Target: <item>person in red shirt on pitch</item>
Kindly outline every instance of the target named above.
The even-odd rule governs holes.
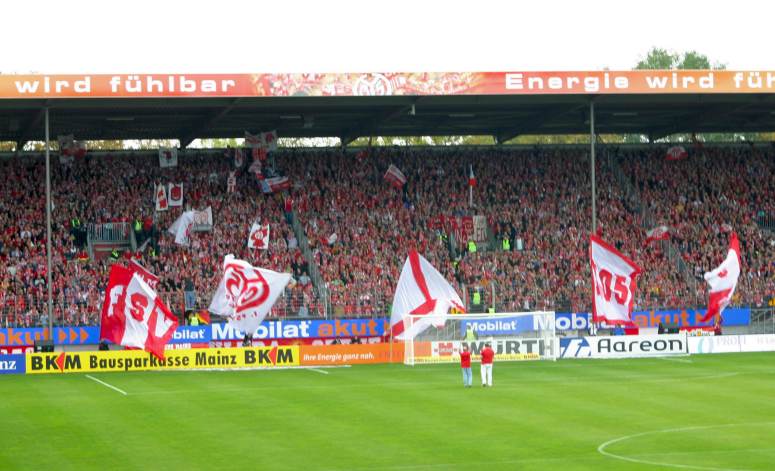
[[[463,376],[464,383],[464,387],[471,387],[472,385],[471,355],[467,344],[462,344],[462,349],[460,353],[461,364]]]
[[[481,352],[481,369],[482,387],[488,387],[486,386],[492,387],[492,371],[494,355],[495,355],[494,351],[492,350],[490,342],[487,342],[484,349]]]

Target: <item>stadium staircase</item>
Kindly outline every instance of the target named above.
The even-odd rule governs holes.
[[[292,213],[292,220],[291,225],[299,247],[308,265],[309,275],[315,289],[321,298],[324,300],[325,312],[326,318],[332,312],[330,304],[330,298],[328,295],[328,290],[326,285],[320,274],[318,266],[310,249],[309,242],[304,229],[300,222],[295,210]]]
[[[602,160],[603,164],[608,167],[616,182],[623,191],[629,202],[636,205],[635,210],[641,215],[642,229],[646,231],[656,227],[658,224],[649,208],[643,204],[639,192],[625,174],[618,162],[619,155],[612,155],[611,151],[606,151],[606,158]],[[698,281],[693,275],[691,270],[682,257],[680,249],[670,240],[667,240],[658,242],[662,245],[662,250],[667,256],[671,263],[674,263],[688,285],[692,287],[696,293],[698,286]]]
[[[751,319],[749,333],[758,334],[775,334],[775,307],[770,307],[766,308],[755,308],[751,310]]]

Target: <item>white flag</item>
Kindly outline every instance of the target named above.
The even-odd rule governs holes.
[[[181,207],[183,204],[183,183],[168,183],[169,205],[171,207]]]
[[[248,240],[248,247],[251,248],[266,250],[268,248],[270,232],[270,228],[269,224],[265,225],[261,225],[253,222]]]
[[[235,168],[240,168],[243,166],[244,160],[243,153],[241,149],[242,148],[235,148],[234,151],[234,162]]]
[[[227,180],[227,192],[229,193],[233,193],[235,192],[236,184],[236,178],[235,173],[234,171],[230,171]]]
[[[177,167],[178,163],[178,148],[173,148],[159,147],[159,163],[161,168]]]
[[[167,188],[164,184],[160,184],[155,186],[155,197],[156,211],[165,211],[169,209],[169,204],[167,194]]]
[[[278,138],[276,130],[261,133],[264,145],[268,151],[273,151],[277,149],[277,140]]]
[[[190,243],[190,235],[192,231],[195,220],[195,211],[191,210],[192,211],[186,211],[178,217],[174,223],[169,227],[168,232],[175,236],[175,243],[179,245],[188,246]]]
[[[209,311],[215,314],[228,317],[230,325],[245,333],[253,334],[271,309],[291,278],[290,273],[280,273],[255,267],[244,261],[235,258],[230,254],[225,257],[223,265],[224,274],[209,307]]]
[[[464,304],[454,289],[434,267],[423,257],[412,249],[403,267],[394,296],[391,314],[391,330],[394,337],[398,339],[410,339],[417,335],[431,325],[442,327],[446,321],[446,315],[451,308],[455,308],[461,312],[465,311]],[[429,322],[415,321],[411,325],[407,325],[409,314],[418,315],[431,315]]]
[[[636,288],[636,278],[643,270],[627,257],[595,235],[591,235],[589,252],[593,287],[593,314],[594,322],[605,322],[609,324],[630,324]]]

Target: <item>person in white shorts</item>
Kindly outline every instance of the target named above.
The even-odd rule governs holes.
[[[492,350],[490,342],[487,342],[484,349],[481,352],[481,369],[482,387],[492,387],[492,372],[494,356],[494,351]]]

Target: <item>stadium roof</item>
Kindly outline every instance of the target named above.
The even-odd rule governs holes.
[[[0,76],[0,141],[24,142],[43,139],[44,107],[50,110],[51,135],[74,134],[77,139],[180,139],[183,147],[196,138],[242,137],[245,131],[277,130],[280,137],[340,137],[346,143],[362,136],[457,135],[493,135],[499,143],[524,134],[588,134],[590,101],[595,103],[595,125],[598,133],[640,133],[656,138],[679,132],[752,132],[775,131],[775,72],[697,71],[600,72],[556,72],[387,74],[323,74],[185,75]]]

